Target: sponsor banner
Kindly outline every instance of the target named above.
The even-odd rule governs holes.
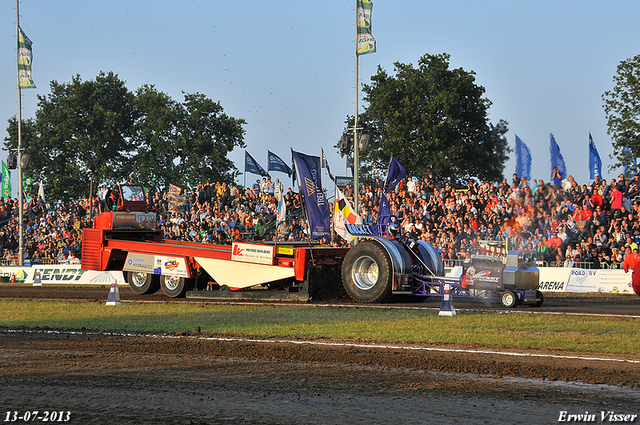
[[[565,292],[571,271],[571,268],[559,267],[539,267],[539,290],[545,292]]]
[[[133,212],[129,213],[123,212],[117,212],[113,214],[113,229],[150,229],[154,231],[155,227],[156,213]]]
[[[374,236],[378,236],[378,225],[354,224],[345,223],[344,225],[348,233],[353,237],[357,236],[368,237]]]
[[[616,270],[602,269],[596,270],[560,267],[556,268],[547,268],[539,267],[539,273],[540,285],[539,289],[544,292],[571,292],[575,293],[588,292],[633,293],[631,286],[631,273],[625,274],[623,270]]]
[[[465,264],[464,277],[463,275],[462,284],[463,288],[467,287],[477,289],[488,289],[502,287],[504,265],[501,263],[478,262],[474,263]]]
[[[128,271],[143,272],[153,274],[155,265],[155,258],[153,255],[136,253],[134,252],[128,252],[123,271]]]
[[[243,243],[234,242],[232,246],[232,260],[235,261],[272,265],[274,257],[274,246]]]
[[[184,277],[189,277],[188,275],[185,258],[181,257],[159,256],[155,256],[155,265],[153,273],[159,275],[164,275]]]
[[[82,270],[79,265],[69,265],[59,264],[57,265],[19,266],[4,266],[0,267],[0,276],[7,277],[15,276],[15,280],[20,283],[57,284],[79,284],[102,285],[110,285],[114,283],[121,285],[127,284],[121,271],[92,271]]]

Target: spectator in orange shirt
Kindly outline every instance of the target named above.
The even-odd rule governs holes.
[[[638,253],[637,249],[631,253],[627,254],[624,259],[623,266],[625,273],[629,273],[628,272],[630,268],[632,271],[632,287],[635,293],[640,297],[640,256]]]

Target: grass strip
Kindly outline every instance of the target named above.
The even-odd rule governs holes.
[[[640,329],[637,319],[629,318],[531,314],[506,314],[471,312],[459,312],[455,317],[442,317],[435,311],[330,308],[332,307],[304,308],[293,306],[256,306],[197,304],[125,304],[117,306],[107,306],[103,303],[50,302],[28,301],[1,301],[0,306],[0,327],[48,327],[52,328],[168,332],[193,332],[198,328],[205,333],[258,337],[307,338],[322,338],[368,342],[415,344],[459,344],[494,348],[562,350],[577,353],[624,355],[637,355],[640,351]]]

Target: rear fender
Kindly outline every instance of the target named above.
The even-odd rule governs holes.
[[[404,248],[398,241],[394,240],[376,237],[369,238],[381,245],[386,251],[388,253],[391,260],[393,281],[392,286],[392,291],[404,291],[411,290],[412,267],[411,258]]]

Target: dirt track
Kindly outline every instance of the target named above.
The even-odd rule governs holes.
[[[18,332],[0,330],[0,402],[6,411],[46,410],[69,411],[73,424],[288,424],[451,423],[470,424],[557,423],[561,410],[571,414],[595,413],[600,424],[600,411],[640,415],[640,363],[534,357],[527,358],[489,354],[473,354],[356,347],[324,347],[286,343],[264,343],[203,339],[203,335],[137,336],[108,335],[91,332],[82,334],[29,329]],[[7,288],[0,287],[0,297],[8,296]],[[571,304],[571,300],[561,299],[560,303]],[[603,300],[596,297],[592,304]]]

